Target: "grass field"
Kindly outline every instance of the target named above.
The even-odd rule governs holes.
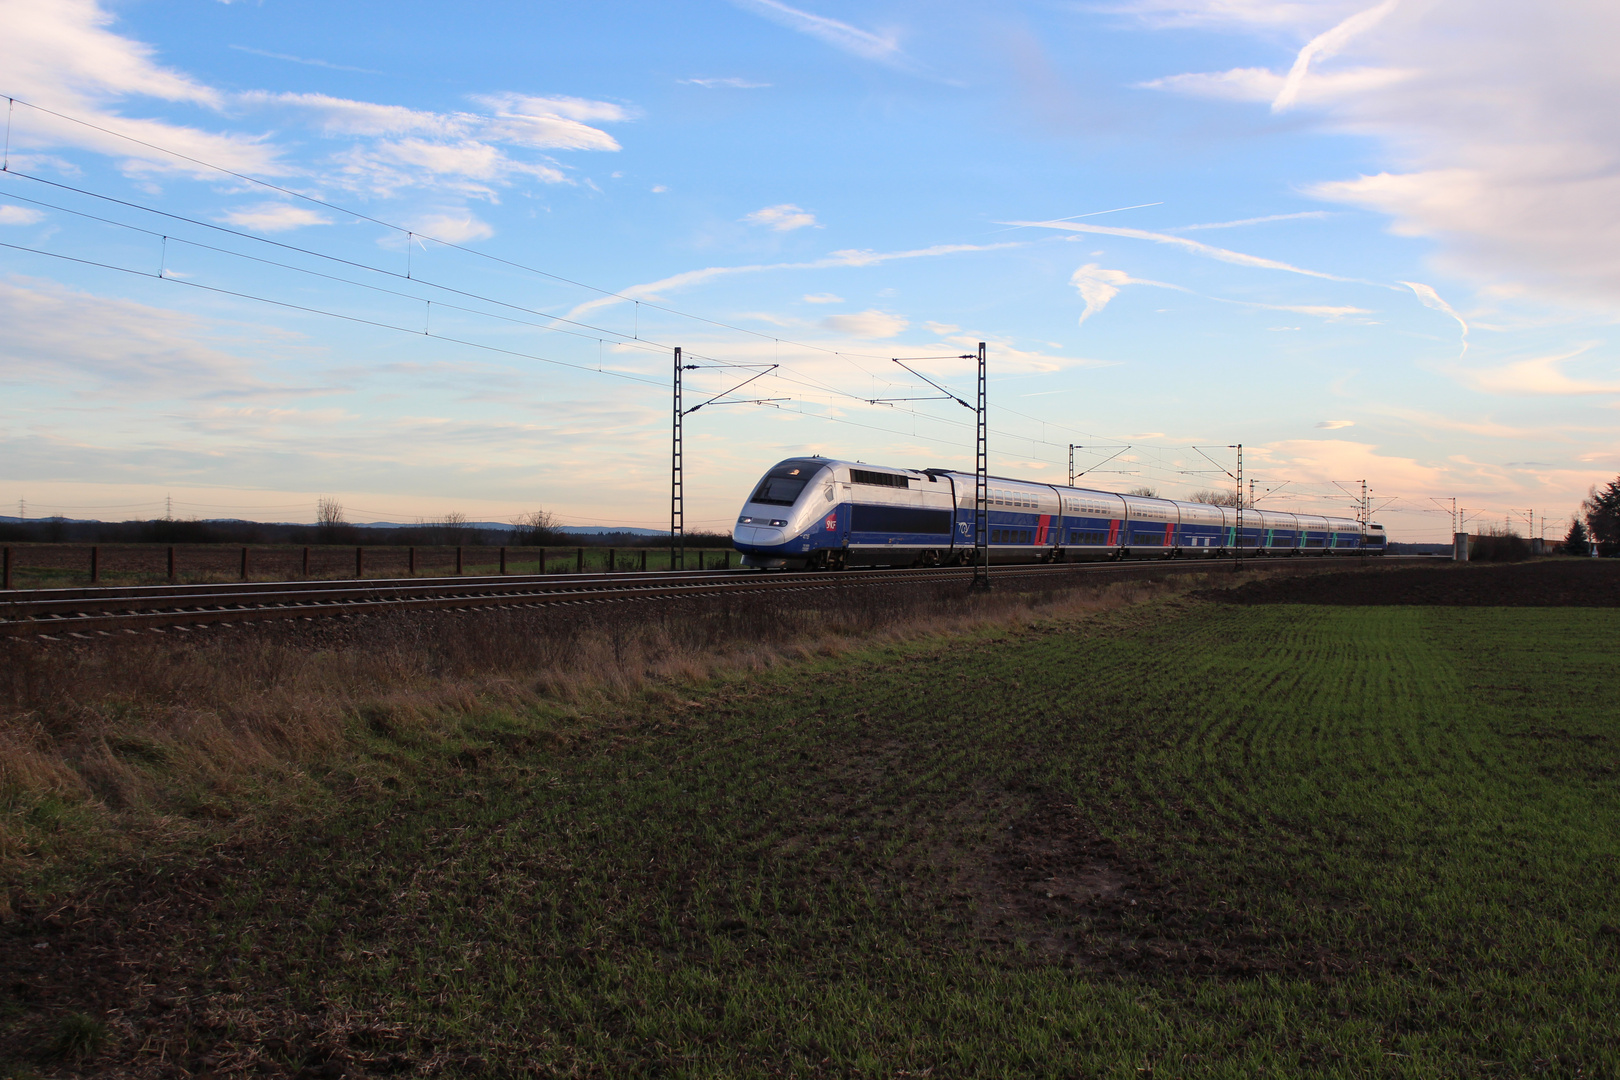
[[[206,855],[126,868],[115,881],[12,918],[3,957],[29,966],[12,984],[0,1043],[22,1071],[237,1072],[266,1074],[1060,1076],[1611,1076],[1620,1071],[1620,707],[1619,613],[1607,609],[1250,606],[1171,598],[1098,616],[899,645],[719,684],[618,716],[470,707],[454,732],[369,715],[368,755],[324,778],[325,808]],[[36,988],[69,970],[99,972],[52,996]]]
[[[456,546],[441,545],[410,548],[398,545],[366,545],[357,576],[355,545],[249,545],[248,571],[242,574],[242,544],[175,544],[177,584],[214,584],[243,581],[352,580],[456,575]],[[98,575],[91,580],[91,544],[4,544],[10,554],[12,587],[19,589],[82,588],[92,586],[152,586],[168,583],[167,544],[99,544]],[[510,574],[669,571],[672,558],[669,548],[537,547],[508,547],[507,570]],[[732,549],[688,547],[684,554],[684,569],[730,569],[740,567],[740,556]],[[462,573],[469,576],[500,574],[500,548],[480,544],[462,547]]]

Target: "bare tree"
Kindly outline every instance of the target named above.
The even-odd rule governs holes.
[[[1194,492],[1188,497],[1188,501],[1210,505],[1227,506],[1243,506],[1247,504],[1235,491],[1220,491],[1212,489],[1205,489]]]
[[[1128,489],[1127,495],[1149,498],[1158,498],[1158,492],[1156,488],[1146,485],[1142,485]]]
[[[467,542],[472,531],[469,527],[466,515],[458,510],[445,513],[434,526],[443,538],[439,542],[450,544],[463,544]]]
[[[552,512],[542,509],[535,509],[513,519],[513,540],[516,545],[537,546],[559,543],[561,539],[560,524]]]
[[[343,508],[339,501],[332,497],[322,496],[317,501],[316,521],[318,542],[325,543],[339,542],[344,539],[348,531]]]

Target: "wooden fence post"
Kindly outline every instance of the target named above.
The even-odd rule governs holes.
[[[507,574],[507,547],[501,546],[499,550],[499,573],[503,575]]]
[[[416,572],[415,557],[415,548],[413,546],[408,548],[408,575],[414,577]]]
[[[546,549],[542,547],[538,553],[538,564],[537,573],[543,575],[546,571],[546,560],[547,554]]]
[[[9,545],[3,548],[3,556],[0,556],[0,562],[3,562],[3,570],[0,570],[0,576],[4,576],[0,586],[9,591],[12,587],[12,550]]]
[[[355,578],[360,579],[364,577],[363,546],[357,546],[355,556]]]
[[[92,545],[90,551],[90,583],[94,585],[99,583],[99,545]]]
[[[176,554],[175,547],[171,545],[167,547],[167,564],[168,580],[171,584],[176,582]]]
[[[308,578],[310,574],[310,547],[304,546],[302,550],[302,576]]]
[[[616,557],[616,549],[609,549],[607,561],[607,569],[609,573],[617,572]]]
[[[456,574],[460,575],[464,573],[463,552],[463,547],[458,545],[456,548]]]
[[[247,581],[249,574],[249,547],[244,545],[241,550],[240,565],[240,580]]]
[[[647,570],[648,550],[643,548],[640,555],[640,570],[644,572]]]
[[[582,547],[577,549],[576,572],[583,573],[585,566],[585,549]]]

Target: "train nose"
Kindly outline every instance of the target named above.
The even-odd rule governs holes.
[[[734,526],[733,534],[734,540],[740,543],[767,546],[784,543],[787,539],[786,520],[765,518],[745,518]]]

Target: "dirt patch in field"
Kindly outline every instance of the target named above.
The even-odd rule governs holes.
[[[960,888],[976,902],[978,937],[989,949],[1024,953],[1032,960],[1112,974],[1237,977],[1273,972],[1310,978],[1343,974],[1365,965],[1365,960],[1337,955],[1309,943],[1273,935],[1253,918],[1197,886],[1164,878],[1148,862],[1133,858],[1083,820],[1070,802],[1048,799],[1007,829],[1003,839],[981,864],[965,873]]]
[[[1223,603],[1266,604],[1584,607],[1620,607],[1620,560],[1554,559],[1543,561],[1501,565],[1454,564],[1392,568],[1374,575],[1355,570],[1254,580],[1235,588],[1203,590],[1193,595]]]
[[[214,910],[223,900],[227,878],[254,877],[265,850],[218,849],[199,862],[162,864],[125,872],[104,888],[39,900],[16,895],[0,925],[0,1005],[9,1016],[0,1026],[0,1065],[31,1062],[49,1076],[119,1075],[128,1077],[257,1076],[311,1078],[386,1075],[445,1065],[447,1055],[394,1027],[325,1003],[300,1005],[286,987],[286,959],[229,941],[215,931]],[[63,1035],[75,1029],[95,1033],[74,1043]]]

